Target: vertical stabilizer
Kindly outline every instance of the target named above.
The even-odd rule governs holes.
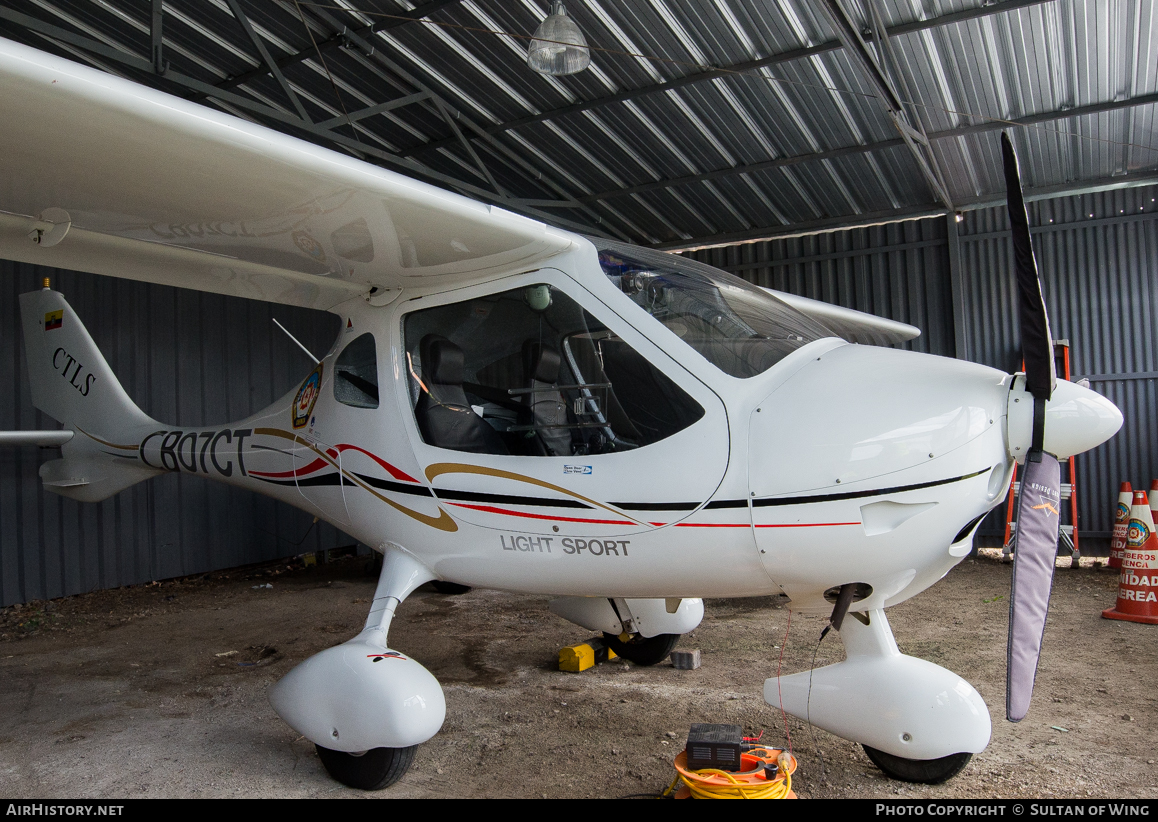
[[[137,447],[142,430],[157,424],[135,405],[124,390],[84,326],[62,294],[47,288],[19,296],[33,404],[79,435],[63,446],[64,458],[41,465],[40,475],[47,489],[83,501],[97,501],[106,498],[135,483],[159,473],[136,463]]]

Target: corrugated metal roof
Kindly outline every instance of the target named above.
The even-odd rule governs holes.
[[[1158,104],[1158,0],[676,0],[571,0],[568,10],[595,49],[590,70],[557,79],[534,74],[525,64],[527,38],[548,12],[545,0],[435,0],[416,6],[408,0],[239,0],[239,6],[299,100],[291,101],[232,11],[232,0],[163,3],[163,52],[171,68],[164,76],[152,71],[150,5],[136,0],[7,0],[0,12],[0,34],[215,105],[321,143],[334,134],[375,151],[368,158],[538,217],[642,242],[672,247],[750,240],[783,232],[989,204],[1003,196],[996,132],[1011,126],[1027,188],[1056,192],[1158,177],[1155,109]],[[939,198],[880,97],[873,68],[841,45],[836,19],[842,9],[902,101],[907,119],[929,134],[931,159],[947,193]],[[433,96],[328,129],[315,125],[418,92]],[[888,47],[883,55],[875,52],[874,19],[884,21]],[[221,99],[197,90],[185,78],[219,87]],[[311,122],[295,122],[299,103]]]

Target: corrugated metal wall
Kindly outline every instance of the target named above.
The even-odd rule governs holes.
[[[759,285],[906,322],[923,329],[920,337],[902,346],[923,352],[953,357],[954,345],[952,301],[949,289],[947,230],[945,220],[923,220],[787,239],[696,251],[689,256],[736,274]]]
[[[1158,470],[1158,187],[1150,186],[1029,203],[1029,216],[1054,337],[1072,341],[1072,375],[1091,377],[1092,387],[1114,401],[1126,417],[1122,431],[1107,444],[1077,458],[1079,525],[1083,535],[1103,544],[1112,529],[1112,511],[1122,479],[1147,490]],[[937,219],[693,252],[692,256],[764,285],[921,326],[922,336],[905,347],[950,357],[956,352],[947,222]],[[958,225],[962,292],[969,359],[1012,372],[1021,366],[1007,213],[1003,207],[966,212]],[[981,532],[995,533],[1001,517],[992,515]]]
[[[328,350],[338,331],[338,317],[325,313],[0,261],[0,333],[6,348],[0,356],[0,383],[7,397],[0,405],[0,430],[59,428],[58,423],[31,407],[17,294],[37,289],[46,275],[77,311],[130,396],[152,417],[181,426],[208,425],[241,418],[262,408],[303,379],[313,365],[270,320],[275,316],[316,354]],[[81,504],[43,491],[37,473],[40,463],[59,456],[57,449],[0,448],[0,606],[242,565],[353,543],[352,539],[320,522],[298,546],[313,521],[310,515],[261,496],[188,476],[166,475],[141,483],[99,504]]]
[[[1107,537],[1112,528],[1112,512],[1121,480],[1130,480],[1135,489],[1147,489],[1158,474],[1158,292],[1158,187],[1151,186],[1031,203],[1029,209],[1034,245],[1054,337],[1071,341],[1071,374],[1091,377],[1091,387],[1111,399],[1124,413],[1124,428],[1109,443],[1076,458],[1080,527],[1092,537]],[[963,278],[966,290],[970,358],[1005,370],[1020,369],[1019,326],[1013,302],[1012,251],[1004,208],[966,213],[961,235]]]

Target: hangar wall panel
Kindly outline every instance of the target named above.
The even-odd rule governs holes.
[[[1103,544],[1110,535],[1118,485],[1124,479],[1145,490],[1158,474],[1158,187],[1148,186],[1029,203],[1029,216],[1054,338],[1071,340],[1073,377],[1089,376],[1093,387],[1116,403],[1125,416],[1123,431],[1106,444],[1076,459],[1081,534]],[[689,255],[733,272],[758,284],[911,323],[922,329],[922,336],[904,347],[953,357],[955,336],[947,226],[945,218],[934,219],[697,251]],[[958,231],[968,358],[1009,372],[1021,368],[1008,216],[1004,207],[965,212]],[[1001,516],[992,514],[982,527],[982,533],[998,533]]]
[[[1071,342],[1071,371],[1075,378],[1089,376],[1092,388],[1110,398],[1124,413],[1124,426],[1107,444],[1076,458],[1080,528],[1091,537],[1108,537],[1112,529],[1112,514],[1120,481],[1129,480],[1135,489],[1147,489],[1158,474],[1158,296],[1158,187],[1147,186],[1031,203],[1029,210],[1034,246],[1054,337]],[[1004,208],[966,213],[961,234],[961,254],[966,297],[970,359],[1010,371],[1020,368],[1019,325],[1014,305],[1011,242]]]
[[[909,323],[922,329],[921,336],[901,347],[952,357],[954,341],[951,297],[949,290],[947,230],[944,220],[923,220],[696,251],[689,256],[731,272],[761,286],[819,300]]]
[[[5,346],[0,358],[0,385],[7,397],[0,405],[0,430],[60,428],[58,422],[32,408],[17,296],[40,287],[45,275],[74,307],[131,397],[152,417],[180,426],[210,425],[241,418],[262,408],[300,382],[313,365],[271,321],[274,316],[315,353],[327,352],[338,331],[338,317],[325,313],[98,276],[0,261],[0,330]],[[311,530],[311,515],[259,495],[192,477],[169,474],[141,483],[101,503],[80,503],[43,491],[37,472],[41,464],[60,455],[58,449],[0,448],[0,606],[239,566],[354,543],[352,539],[322,522]]]

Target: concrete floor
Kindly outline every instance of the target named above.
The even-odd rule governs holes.
[[[977,686],[993,712],[994,740],[959,777],[940,787],[911,786],[886,779],[855,745],[781,716],[761,699],[762,680],[775,674],[783,643],[785,673],[809,667],[823,621],[794,615],[786,644],[787,611],[771,600],[709,600],[705,622],[680,647],[702,649],[703,667],[695,672],[614,662],[577,675],[555,671],[556,650],[589,635],[546,612],[546,598],[478,590],[453,598],[422,588],[403,604],[391,633],[392,646],[417,657],[443,683],[448,705],[446,725],[419,750],[413,769],[393,788],[369,796],[331,781],[312,748],[277,717],[265,696],[269,686],[305,657],[353,636],[361,628],[375,583],[362,557],[311,568],[281,564],[80,596],[0,610],[0,795],[7,797],[571,797],[655,794],[672,780],[672,762],[693,722],[732,722],[783,746],[786,724],[798,759],[797,790],[803,797],[1158,796],[1158,782],[1148,741],[1156,737],[1154,628],[1099,619],[1101,609],[1114,603],[1116,574],[1095,570],[1059,571],[1034,706],[1020,726],[1002,721],[1008,566],[989,558],[968,560],[928,592],[888,611],[902,649],[959,672]],[[843,650],[835,633],[819,647],[817,666],[838,660]]]

